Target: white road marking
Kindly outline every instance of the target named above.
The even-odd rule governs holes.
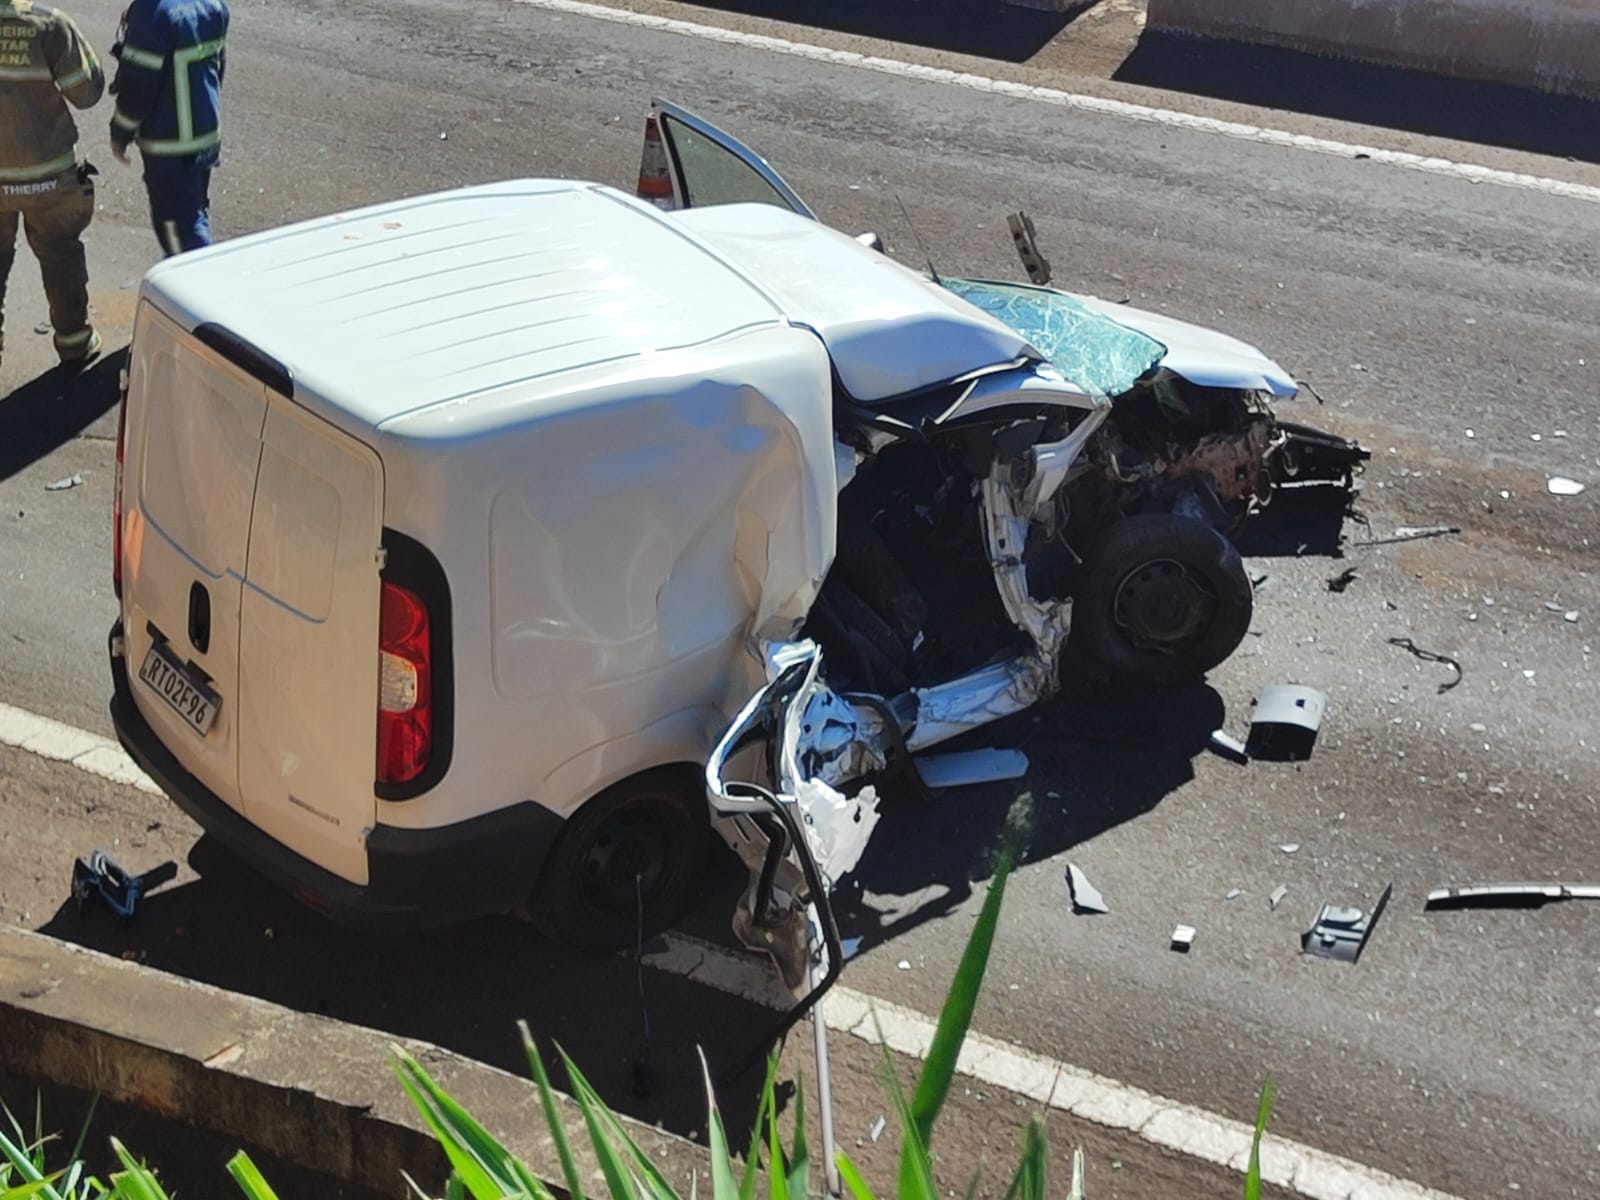
[[[1253,1130],[1249,1126],[974,1032],[966,1040],[957,1065],[962,1075],[1106,1127],[1130,1132],[1150,1144],[1244,1172]],[[1269,1133],[1262,1146],[1262,1179],[1315,1200],[1458,1200],[1444,1193]],[[0,743],[70,765],[106,780],[159,794],[160,790],[112,740],[0,702]],[[665,945],[644,955],[647,965],[774,1009],[787,1009],[793,1001],[763,959],[734,952],[716,944],[674,933],[662,939]],[[912,1057],[925,1058],[932,1041],[936,1021],[916,1011],[836,985],[826,996],[822,1009],[828,1028]]]
[[[1346,158],[1364,158],[1387,166],[1548,194],[1600,204],[1600,188],[1440,158],[1378,148],[1082,94],[749,33],[572,0],[512,0],[517,3],[548,11],[650,29],[842,66],[854,67],[910,79],[947,84],[1024,100]]]

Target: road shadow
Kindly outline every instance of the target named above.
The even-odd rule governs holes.
[[[126,348],[103,356],[81,374],[69,375],[54,367],[17,388],[0,401],[0,481],[5,480],[81,434],[118,402],[118,378],[127,358]]]
[[[892,837],[879,833],[833,902],[842,937],[859,938],[858,953],[892,940],[910,929],[957,909],[992,871],[992,857],[1015,798],[1025,790],[1033,799],[1031,834],[1022,863],[1040,862],[1150,811],[1194,777],[1193,761],[1224,721],[1222,697],[1205,683],[1156,693],[1068,692],[1045,704],[940,748],[993,747],[1023,749],[1030,761],[1024,779],[933,793],[925,801],[900,796],[887,799],[883,821],[896,823]],[[917,898],[902,910],[885,912],[883,897]]]
[[[878,0],[866,4],[852,0],[699,0],[699,7],[827,29],[836,32],[1009,62],[1024,62],[1036,54],[1097,0],[1077,0],[1058,12],[983,0]]]
[[[718,1085],[718,1101],[730,1129],[748,1130],[755,1118],[765,1059],[781,1014],[661,971],[645,970],[627,953],[581,950],[544,944],[529,926],[509,918],[486,919],[437,931],[387,935],[346,931],[306,908],[245,867],[209,838],[201,837],[188,856],[198,878],[145,895],[131,921],[119,921],[106,907],[65,902],[40,929],[42,933],[197,981],[403,1037],[417,1038],[524,1077],[529,1070],[515,1022],[525,1019],[540,1044],[553,1081],[564,1087],[566,1077],[553,1050],[559,1043],[614,1110],[697,1140],[704,1138],[705,1090],[697,1048],[703,1047]],[[702,907],[718,911],[697,916],[697,925],[725,930],[742,882],[733,856],[709,881]],[[386,1076],[386,1063],[370,1063],[373,1080]]]
[[[1334,558],[1343,557],[1346,540],[1346,526],[1351,514],[1352,494],[1342,489],[1308,487],[1277,489],[1266,507],[1251,515],[1232,539],[1244,557],[1298,557],[1310,555]]]
[[[1281,48],[1255,46],[1147,31],[1113,77],[1118,81],[1197,94],[1255,106],[1281,109],[1600,164],[1600,102],[1495,84],[1477,83],[1396,68],[1334,59]]]

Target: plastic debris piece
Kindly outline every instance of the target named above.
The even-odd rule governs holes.
[[[1357,547],[1390,544],[1450,535],[1458,535],[1461,531],[1459,527],[1442,525],[1425,527],[1398,527],[1391,535],[1350,543]],[[1509,498],[1508,493],[1502,493],[1502,498]]]
[[[1328,590],[1335,593],[1343,593],[1353,581],[1359,578],[1358,570],[1352,566],[1345,569],[1337,575],[1329,577],[1326,582]]]
[[[56,491],[67,490],[84,484],[84,478],[81,473],[75,473],[70,476],[58,479],[45,485],[45,491]]]
[[[858,954],[863,941],[861,937],[841,938],[841,949],[843,958],[847,961],[854,957]]]
[[[1459,662],[1451,657],[1426,650],[1419,647],[1409,638],[1390,637],[1388,643],[1407,650],[1419,659],[1441,663],[1452,667],[1456,673],[1454,679],[1438,685],[1438,693],[1443,694],[1458,685],[1463,677],[1463,671]]]
[[[1188,925],[1179,924],[1173,930],[1170,940],[1170,949],[1180,953],[1188,953],[1192,947],[1196,936],[1196,929]]]
[[[1245,743],[1223,729],[1216,729],[1210,736],[1208,747],[1222,757],[1241,763],[1248,763],[1249,757]]]
[[[1278,845],[1278,849],[1284,853],[1289,854],[1296,853],[1301,848],[1299,842],[1283,843]]]
[[[1283,761],[1302,761],[1310,758],[1327,704],[1327,695],[1309,687],[1285,684],[1266,687],[1255,700],[1250,733],[1245,746],[1250,758]]]
[[[1578,610],[1568,610],[1563,615],[1566,622],[1571,623],[1575,623],[1579,620],[1580,614]]]
[[[881,1113],[875,1119],[869,1131],[870,1141],[877,1142],[886,1128],[886,1119]]]
[[[912,759],[926,786],[932,788],[957,787],[1020,778],[1028,771],[1028,757],[1019,750],[982,749],[966,752],[923,755]]]
[[[90,899],[98,899],[122,920],[131,919],[140,900],[146,892],[171,880],[177,875],[177,865],[169,861],[136,876],[127,871],[103,850],[94,849],[87,858],[79,857],[74,864],[71,889],[80,917]]]
[[[1429,910],[1500,907],[1513,908],[1541,907],[1550,902],[1578,899],[1600,900],[1600,885],[1566,884],[1555,882],[1513,882],[1447,886],[1434,889],[1428,893],[1425,906]]]
[[[1078,914],[1106,913],[1110,911],[1102,895],[1090,882],[1085,874],[1074,864],[1069,862],[1066,867],[1066,876],[1074,912]]]
[[[1549,478],[1547,488],[1551,494],[1559,496],[1575,496],[1580,494],[1587,488],[1584,484],[1566,477],[1556,476]]]
[[[1387,885],[1369,915],[1358,908],[1324,904],[1313,927],[1302,935],[1302,952],[1353,964],[1358,961],[1391,896],[1393,882]]]
[[[1275,910],[1287,894],[1288,888],[1283,885],[1278,885],[1269,896],[1269,909]]]
[[[1230,901],[1235,899],[1244,894],[1243,889],[1235,887],[1230,889],[1225,895],[1225,899]]]
[[[904,959],[898,961],[897,968],[901,970],[911,970],[911,965],[908,960],[902,960]]]

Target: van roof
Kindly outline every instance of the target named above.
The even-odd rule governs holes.
[[[217,323],[285,365],[300,390],[372,426],[429,405],[520,385],[534,400],[563,372],[699,345],[745,329],[784,323],[783,313],[762,291],[651,207],[601,185],[559,180],[519,180],[412,198],[254,234],[166,260],[146,274],[142,292],[187,328]]]
[[[520,180],[422,196],[261,232],[166,260],[146,274],[142,292],[186,328],[216,323],[286,366],[301,396],[373,428],[412,412],[493,392],[529,406],[570,390],[574,370],[637,371],[640,358],[690,350],[748,329],[785,324],[805,326],[824,342],[844,387],[859,401],[882,400],[1037,353],[1017,332],[843,233],[785,210],[755,203],[667,213],[603,185],[567,180]]]

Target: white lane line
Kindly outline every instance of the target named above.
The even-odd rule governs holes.
[[[22,749],[44,758],[69,763],[89,773],[119,784],[129,785],[159,795],[162,790],[137,767],[117,743],[111,740],[4,703],[0,703],[0,744]]]
[[[1252,1130],[1243,1124],[974,1032],[968,1036],[957,1064],[959,1073],[1102,1126],[1127,1131],[1156,1146],[1242,1171],[1247,1162]],[[1452,1196],[1270,1133],[1262,1143],[1262,1178],[1313,1200],[1458,1200]],[[160,795],[160,790],[112,740],[0,702],[0,743],[70,765],[109,781]],[[763,960],[675,932],[662,939],[665,945],[644,955],[647,965],[774,1009],[787,1009],[793,1001]],[[924,1059],[932,1042],[936,1021],[916,1011],[836,985],[827,995],[823,1008],[827,1028],[877,1045],[880,1040],[897,1053]]]
[[[1253,1131],[1250,1126],[977,1033],[969,1033],[956,1065],[960,1074],[1103,1126],[1129,1132],[1154,1145],[1239,1171],[1246,1170]],[[1453,1196],[1291,1140],[1268,1133],[1262,1143],[1262,1179],[1315,1200],[1458,1200]],[[727,993],[776,1008],[788,1008],[793,999],[776,984],[773,972],[756,956],[743,956],[697,938],[671,932],[664,939],[666,948],[644,955],[647,963]],[[925,1058],[932,1043],[936,1021],[916,1011],[836,985],[827,995],[822,1008],[828,1028],[915,1058]]]
[[[612,8],[575,0],[512,0],[527,7],[671,33],[842,66],[854,67],[910,79],[941,83],[1024,100],[1346,158],[1365,158],[1380,164],[1479,183],[1487,183],[1600,204],[1600,188],[1445,159],[1303,135],[1280,130],[1026,84],[897,60]]]

